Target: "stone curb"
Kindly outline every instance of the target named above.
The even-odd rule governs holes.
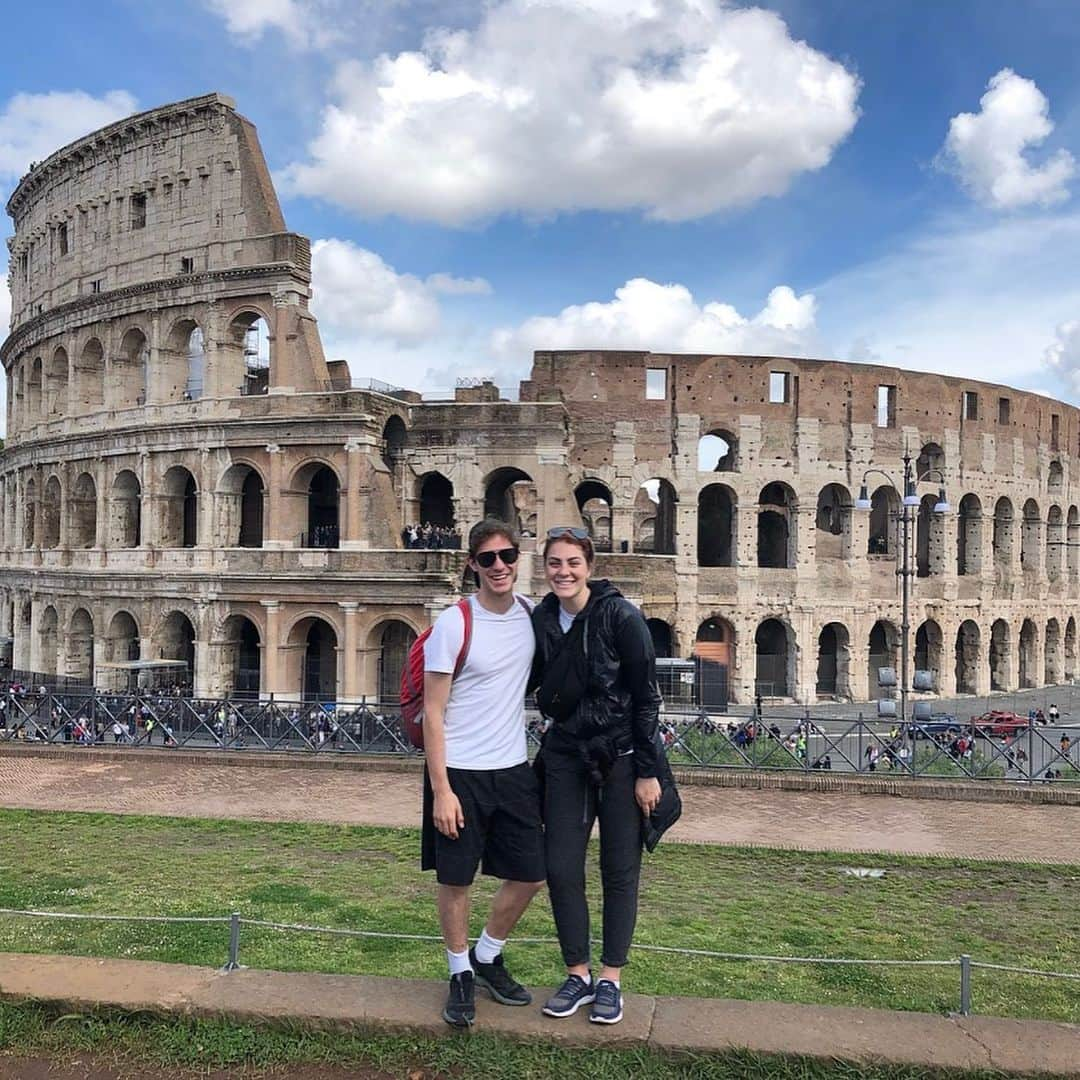
[[[913,799],[1010,804],[1080,806],[1080,783],[1071,786],[971,780],[956,781],[921,778],[901,779],[815,772],[759,772],[729,768],[710,769],[675,766],[676,780],[686,785],[744,789],[840,794],[889,796]],[[123,749],[104,746],[88,748],[5,744],[0,746],[0,756],[59,758],[74,754],[89,755],[98,760],[127,762],[149,754],[154,760],[171,759],[188,764],[209,764],[228,767],[289,768],[322,769],[364,772],[417,773],[423,768],[423,758],[329,753],[324,756],[314,752],[273,752],[250,750]]]
[[[538,1005],[517,1009],[500,1008],[480,993],[476,1029],[519,1040],[575,1046],[640,1046],[660,1052],[723,1053],[734,1049],[856,1063],[963,1069],[995,1069],[1006,1074],[1080,1077],[1080,1025],[986,1017],[952,1017],[868,1009],[729,1000],[626,995],[624,1022],[614,1029],[589,1024],[585,1012],[558,1022],[541,1016]],[[456,1034],[439,1018],[446,987],[444,983],[375,977],[243,970],[227,974],[208,968],[143,961],[0,953],[0,1000],[35,1003],[60,1011],[138,1012],[162,1016],[218,1018],[239,1022],[334,1030],[374,1029],[450,1037]]]

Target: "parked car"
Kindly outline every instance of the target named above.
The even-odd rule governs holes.
[[[955,714],[941,713],[934,713],[927,720],[917,721],[911,725],[916,738],[928,738],[937,739],[944,735],[953,738],[959,736],[965,728],[971,725],[965,725]]]
[[[972,716],[971,723],[978,735],[995,737],[1015,735],[1028,729],[1031,725],[1030,719],[1026,716],[1021,716],[1014,712],[1002,710],[991,710],[979,716]]]

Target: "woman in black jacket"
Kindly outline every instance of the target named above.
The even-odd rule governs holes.
[[[587,530],[567,527],[550,530],[544,549],[545,576],[552,590],[534,610],[533,619],[537,640],[538,705],[551,724],[544,738],[539,764],[544,778],[544,814],[549,895],[568,978],[542,1009],[549,1016],[564,1017],[591,1003],[590,1021],[612,1025],[622,1019],[620,972],[625,964],[636,920],[642,845],[642,815],[650,813],[660,798],[656,735],[660,699],[655,680],[655,653],[643,615],[606,580],[589,580],[595,556]],[[603,966],[595,982],[590,967],[589,915],[585,892],[585,859],[587,843],[595,820],[600,819],[600,861],[603,890]]]

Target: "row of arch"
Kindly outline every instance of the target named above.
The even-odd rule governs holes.
[[[49,418],[83,414],[103,408],[127,408],[151,402],[191,401],[202,396],[207,387],[208,344],[204,328],[191,318],[182,318],[173,323],[156,354],[145,331],[139,325],[126,327],[114,352],[107,356],[101,337],[92,335],[72,354],[63,346],[56,346],[49,355],[29,357],[14,364],[8,376],[9,431]],[[235,314],[217,347],[221,371],[216,385],[222,396],[261,394],[268,390],[273,344],[265,316],[255,309]]]

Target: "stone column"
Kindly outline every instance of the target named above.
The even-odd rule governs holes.
[[[196,543],[198,547],[208,549],[218,546],[215,542],[216,530],[215,526],[216,518],[215,509],[216,497],[211,480],[212,470],[210,460],[210,452],[203,448],[200,452],[199,475],[197,479],[197,500],[198,511]],[[221,546],[228,546],[227,538],[221,537]]]
[[[105,462],[101,462],[95,471],[96,489],[96,515],[95,546],[102,549],[108,547],[110,505],[108,479]]]
[[[269,475],[265,503],[265,523],[263,548],[283,548],[291,546],[289,540],[284,534],[285,509],[284,502],[284,452],[278,444],[267,444],[266,449],[269,460]]]
[[[359,603],[350,601],[338,603],[344,614],[344,645],[342,657],[343,669],[342,689],[343,693],[342,703],[353,704],[359,701],[361,677],[360,662],[358,653],[359,641]]]
[[[262,647],[262,694],[264,698],[272,696],[285,696],[285,690],[282,684],[279,651],[281,605],[279,601],[261,601],[266,613],[266,629]]]
[[[344,445],[346,453],[346,486],[341,492],[343,502],[342,525],[340,540],[340,548],[344,550],[354,550],[367,547],[362,528],[362,475],[363,469],[362,444],[356,440],[350,439]]]

